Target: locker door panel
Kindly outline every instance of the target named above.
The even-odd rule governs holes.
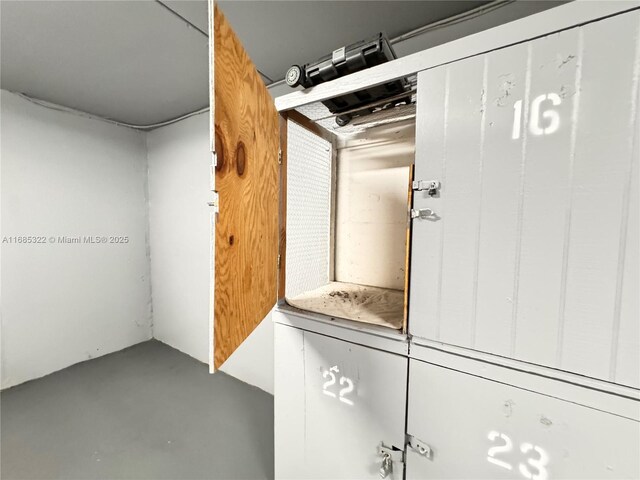
[[[637,182],[632,180],[638,164],[638,97],[640,50],[640,12],[636,10],[580,27],[422,72],[418,75],[417,135],[415,179],[441,181],[438,196],[416,191],[413,207],[433,209],[433,218],[413,220],[409,331],[414,336],[639,387],[640,344],[638,335],[625,335],[639,330],[636,299],[627,293],[638,290],[637,244],[629,246],[637,231]]]
[[[638,478],[640,471],[638,456],[640,449],[640,424],[635,421],[569,402],[412,359],[410,369],[407,431],[412,435],[430,446],[433,452],[430,460],[409,448],[407,455],[407,480],[472,478],[479,479],[609,479]]]
[[[275,305],[277,289],[279,168],[278,161],[279,137],[279,118],[271,97],[250,58],[220,10],[211,3],[213,10],[213,83],[212,108],[215,120],[214,136],[217,161],[215,176],[215,188],[219,196],[219,212],[215,221],[214,310],[214,368],[219,368]]]
[[[275,422],[276,478],[355,479],[378,479],[382,460],[376,449],[381,442],[390,447],[404,448],[404,435],[407,369],[407,358],[282,325],[275,324]],[[394,461],[393,470],[387,478],[397,480],[403,479],[403,464]]]

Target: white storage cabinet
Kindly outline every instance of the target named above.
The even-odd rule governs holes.
[[[214,366],[218,367],[275,305],[275,465],[277,478],[525,478],[637,478],[640,474],[640,363],[638,299],[638,91],[640,72],[640,5],[636,3],[576,2],[276,100],[278,114],[241,46],[222,15],[212,8],[213,68],[212,144],[215,172],[212,202],[216,209]],[[339,128],[320,101],[402,77],[412,80],[412,103],[353,120],[351,124]]]

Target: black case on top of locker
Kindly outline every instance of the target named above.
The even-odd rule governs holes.
[[[303,66],[293,65],[287,72],[285,79],[287,84],[293,87],[300,86],[307,88],[396,59],[397,57],[387,37],[383,33],[379,33],[373,37],[338,49],[316,61]],[[412,95],[402,96],[407,90],[408,84],[407,79],[399,79],[348,94],[333,98],[322,102],[332,114],[337,114],[336,122],[340,125],[346,125],[350,120],[352,116],[358,116],[374,111],[373,107],[366,106],[389,98],[389,104],[376,105],[378,109],[405,103],[410,103]],[[350,110],[351,114],[339,115]],[[360,111],[356,111],[360,107],[364,108]]]

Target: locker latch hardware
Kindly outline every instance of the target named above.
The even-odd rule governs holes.
[[[378,447],[378,453],[382,458],[382,463],[379,472],[380,477],[383,479],[393,472],[393,462],[399,462],[404,463],[404,451],[398,449],[394,447],[387,447],[381,442]]]
[[[419,454],[426,457],[426,458],[431,459],[432,457],[432,450],[430,446],[424,442],[423,442],[415,437],[408,434],[408,443],[411,448]]]
[[[412,189],[418,191],[427,191],[428,195],[432,196],[436,195],[440,188],[441,184],[438,180],[417,180],[412,182]]]
[[[419,218],[422,219],[432,219],[432,220],[437,218],[437,216],[434,211],[428,208],[424,208],[426,209],[411,209],[410,211],[410,215],[411,219]]]
[[[342,47],[338,49],[337,49],[332,52],[332,64],[335,65],[344,62],[346,59],[346,47]]]
[[[208,206],[213,207],[214,211],[215,214],[219,213],[219,196],[218,192],[214,191],[212,191],[212,195],[213,197],[211,201],[207,202]]]

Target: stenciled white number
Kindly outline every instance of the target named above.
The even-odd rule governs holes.
[[[560,115],[555,109],[547,109],[541,112],[542,102],[549,101],[554,106],[559,106],[562,102],[561,97],[555,93],[550,93],[537,96],[531,103],[529,119],[529,129],[532,135],[548,135],[558,131],[560,124]],[[512,139],[519,139],[521,135],[522,125],[523,101],[519,100],[514,103],[514,116],[512,132]],[[546,126],[541,126],[543,118],[546,122]]]
[[[354,390],[354,386],[352,380],[344,376],[340,378],[340,385],[344,385],[347,384],[347,387],[343,388],[339,391],[339,400],[349,405],[353,405],[353,401],[347,398],[346,399],[346,395],[350,393]]]
[[[520,446],[520,451],[527,456],[526,463],[519,463],[518,468],[519,473],[527,479],[532,480],[548,480],[548,472],[546,468],[549,462],[549,456],[545,450],[537,446],[530,443],[522,443]],[[495,458],[497,454],[505,454],[512,451],[513,443],[511,439],[505,434],[495,431],[490,431],[487,438],[491,441],[495,442],[502,439],[503,444],[490,447],[487,453],[487,460],[491,463],[507,470],[513,470],[513,466],[507,461]],[[532,472],[529,467],[535,468],[536,472]],[[530,457],[535,452],[537,458]]]
[[[331,378],[323,384],[323,392],[324,394],[333,398],[337,398],[342,402],[353,407],[354,403],[352,399],[347,398],[347,395],[354,391],[354,384],[352,380],[344,376],[340,376],[339,384],[344,387],[339,390],[338,395],[334,392],[330,391],[329,388],[336,384],[336,373],[339,373],[339,369],[337,365],[332,367],[328,370],[324,370],[322,373],[323,378]]]
[[[335,366],[323,372],[323,378],[331,377],[331,379],[323,384],[323,393],[331,397],[336,398],[336,394],[327,389],[332,386],[336,383],[336,377],[334,373],[339,371],[337,366]]]
[[[527,461],[528,465],[536,469],[538,473],[532,473],[525,464],[521,463],[519,465],[519,471],[525,478],[533,480],[546,480],[548,477],[548,473],[545,467],[548,464],[549,458],[548,454],[542,449],[529,443],[523,443],[520,448],[522,453],[527,454],[533,450],[538,454],[538,459],[528,458]]]
[[[488,439],[492,441],[499,439],[503,440],[505,444],[498,446],[494,446],[489,449],[487,455],[487,460],[492,463],[508,470],[512,470],[512,466],[505,461],[494,458],[497,454],[510,452],[513,445],[511,439],[507,436],[496,431],[491,431],[488,435]]]

